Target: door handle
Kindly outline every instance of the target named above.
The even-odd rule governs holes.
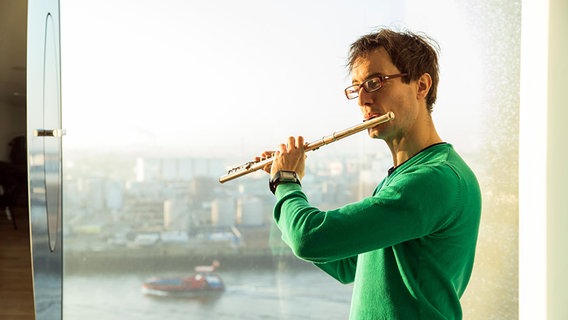
[[[33,132],[35,137],[61,137],[67,134],[65,129],[35,129]]]

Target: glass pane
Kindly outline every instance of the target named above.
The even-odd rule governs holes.
[[[109,1],[63,1],[62,6],[63,127],[68,130],[64,142],[64,316],[73,319],[160,319],[347,319],[352,286],[340,284],[308,263],[293,257],[272,221],[273,195],[268,191],[266,174],[257,172],[220,185],[218,179],[228,169],[248,161],[265,150],[271,150],[291,135],[302,135],[310,141],[362,122],[357,102],[346,100],[343,90],[352,82],[344,67],[349,43],[380,25],[402,26],[431,35],[441,46],[441,81],[433,117],[444,140],[451,142],[477,172],[483,189],[484,209],[476,266],[470,286],[462,300],[465,318],[504,319],[517,318],[517,195],[518,80],[520,2],[498,3],[491,1],[359,1],[358,5],[337,1]],[[369,195],[392,164],[387,147],[359,133],[309,154],[304,186],[312,204],[322,209],[334,208]],[[220,265],[215,271],[222,279],[225,291],[207,295],[174,297],[151,296],[152,285],[170,285],[169,295],[199,266],[209,266],[216,260]],[[201,279],[194,278],[182,283],[193,288],[204,285]]]

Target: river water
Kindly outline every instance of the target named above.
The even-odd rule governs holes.
[[[84,274],[77,273],[65,276],[63,283],[64,287],[63,318],[67,320],[102,320],[123,319],[143,320],[166,319],[170,320],[181,319],[287,319],[348,319],[352,287],[348,285],[343,285],[314,267],[305,269],[258,269],[222,270],[218,272],[222,277],[227,290],[218,297],[209,299],[152,297],[143,295],[141,291],[141,285],[147,278],[157,275],[141,272],[112,274],[114,273]],[[174,271],[160,276],[183,275]]]

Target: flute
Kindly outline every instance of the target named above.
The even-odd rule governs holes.
[[[305,144],[304,149],[306,152],[318,149],[322,146],[339,140],[359,132],[376,126],[396,118],[393,112],[389,112],[384,115],[367,120],[359,124],[323,137],[319,140]],[[263,168],[274,161],[274,157],[270,157],[261,160],[248,162],[228,170],[227,174],[219,178],[219,182],[223,183],[251,173]]]

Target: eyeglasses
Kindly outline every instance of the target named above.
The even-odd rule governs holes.
[[[394,78],[403,77],[407,75],[406,73],[399,73],[401,74],[385,75],[378,75],[371,78],[367,80],[360,84],[353,85],[348,87],[344,90],[347,99],[354,99],[359,96],[359,92],[361,87],[368,93],[370,93],[378,90],[385,84],[383,83],[387,81]]]

